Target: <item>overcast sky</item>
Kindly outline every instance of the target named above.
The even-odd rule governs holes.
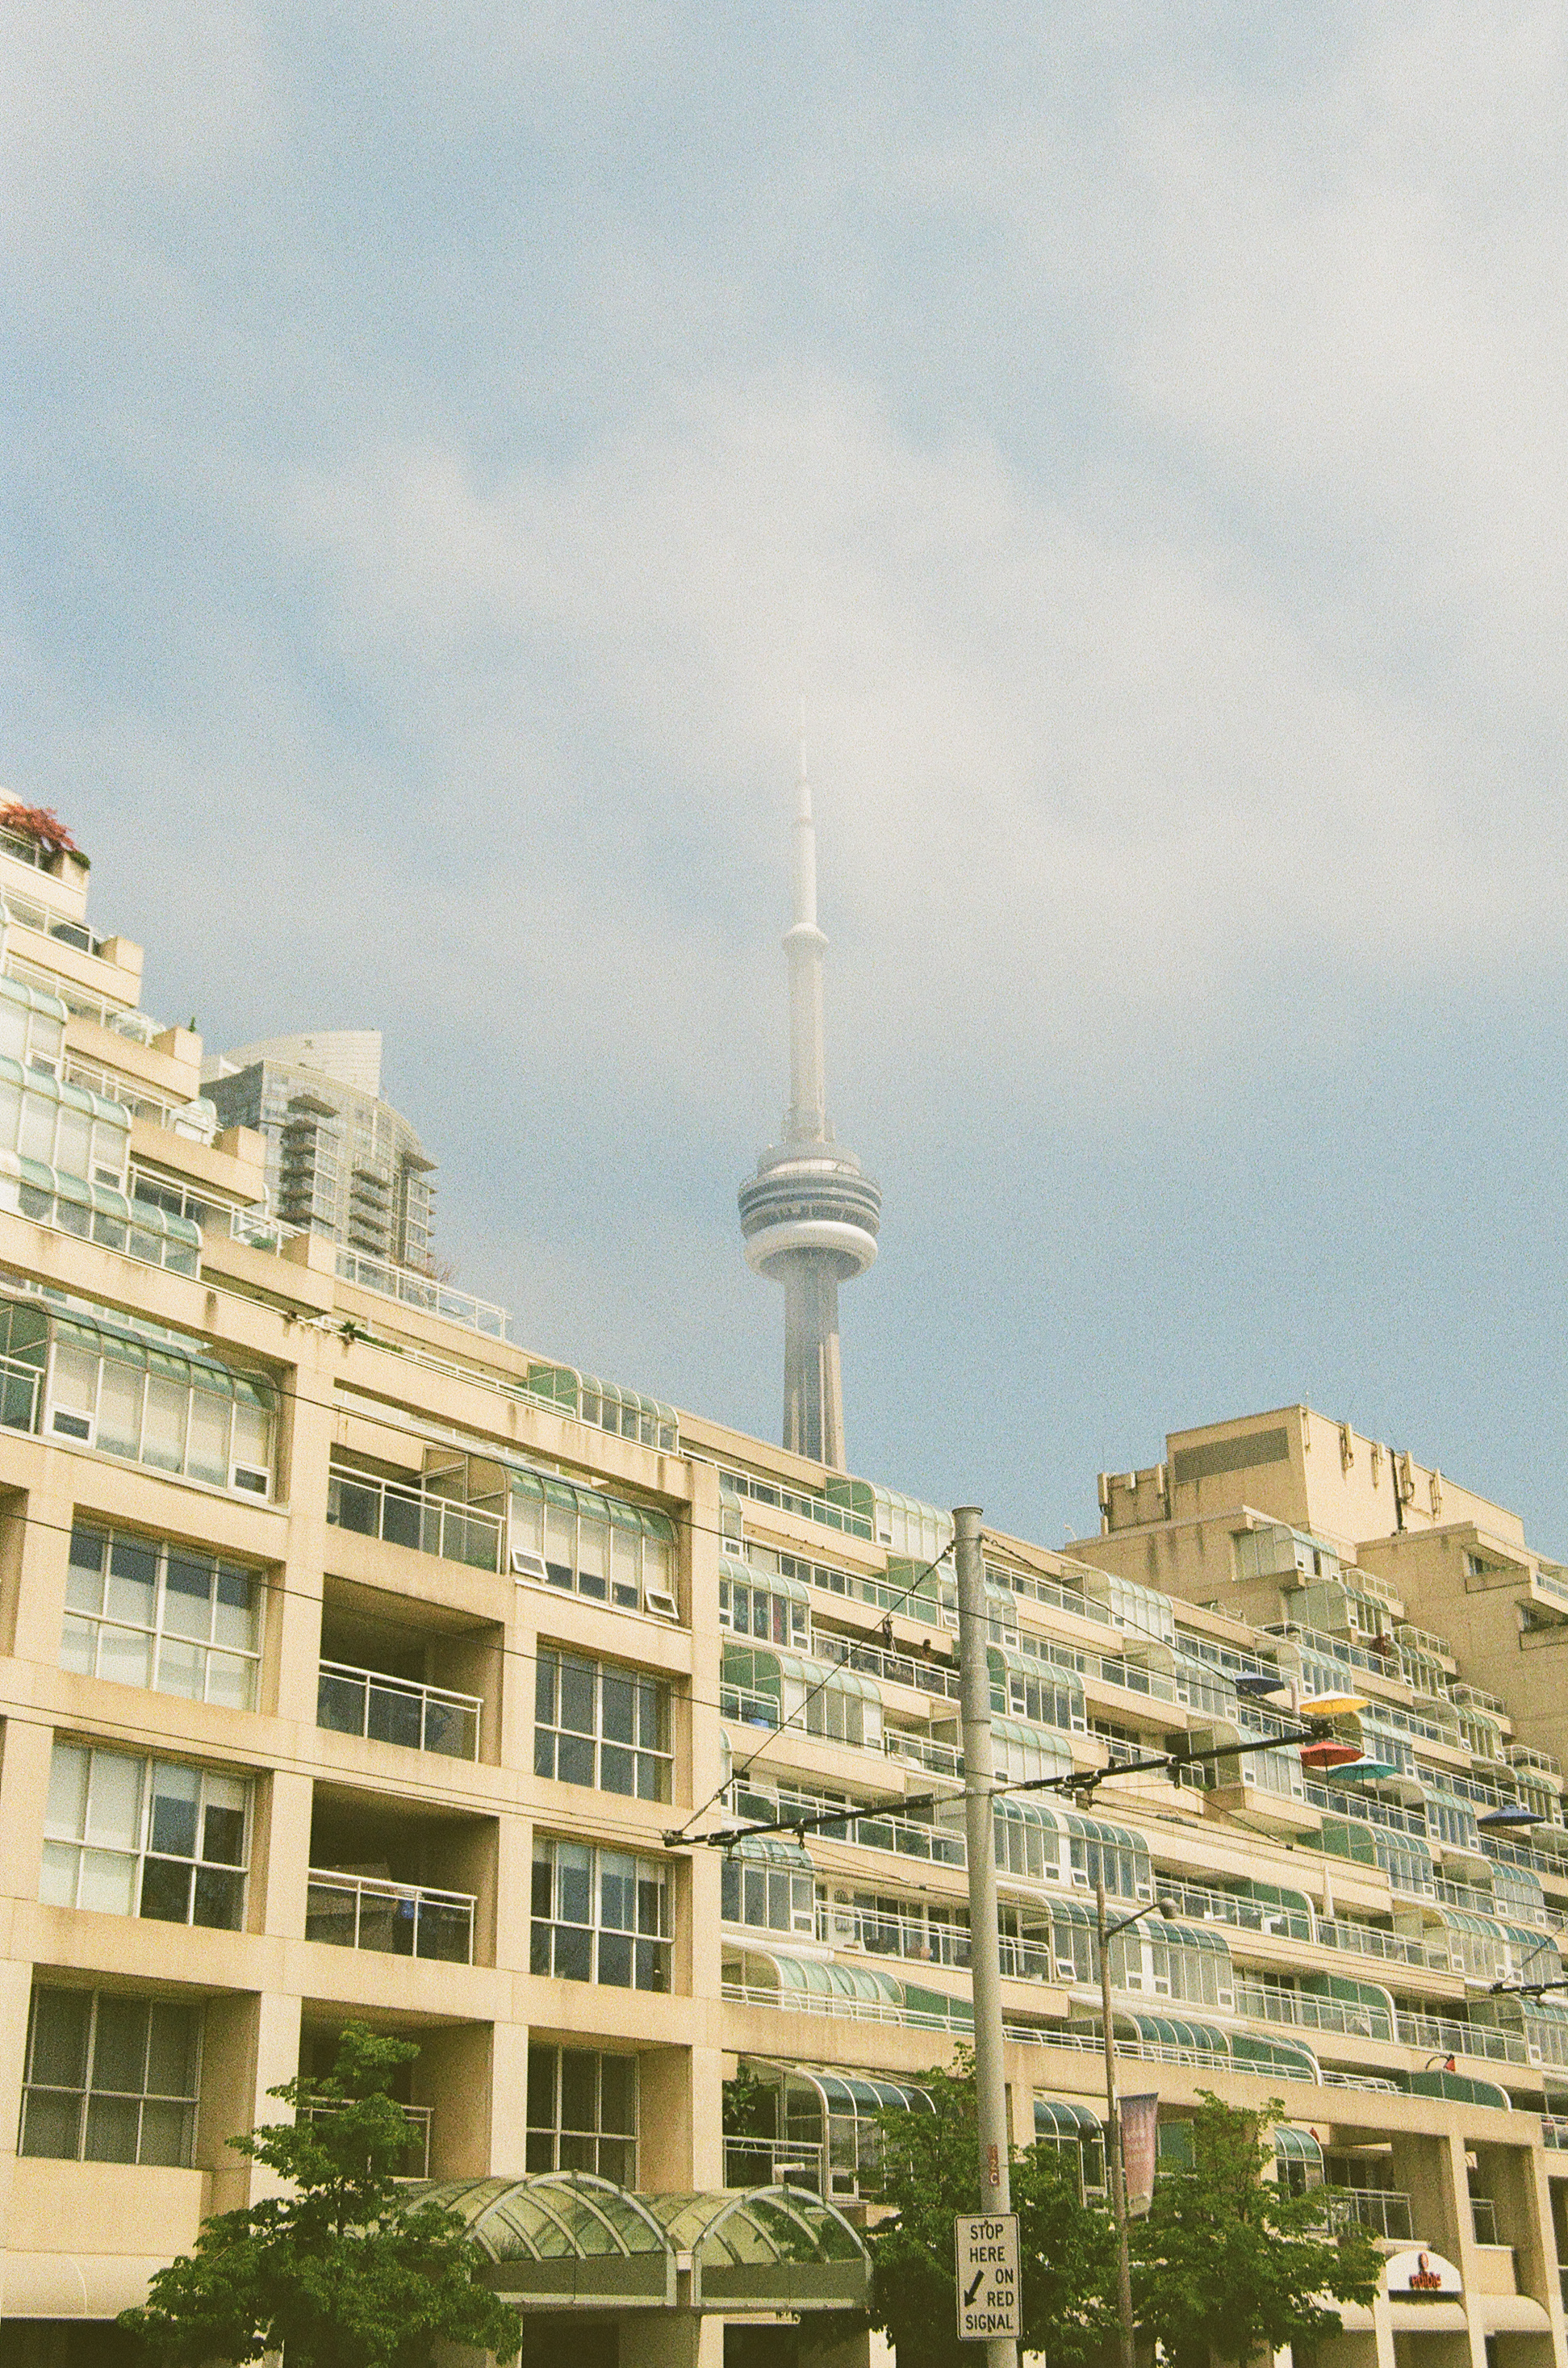
[[[807,697],[828,934],[829,1108],[885,1191],[881,1260],[843,1300],[851,1467],[1052,1543],[1096,1526],[1095,1473],[1156,1460],[1165,1429],[1304,1398],[1524,1511],[1536,1543],[1564,1552],[1564,842],[1568,64],[1561,8],[1541,5],[1141,5],[460,0],[17,0],[4,6],[5,781],[67,819],[94,860],[94,920],[146,944],[148,1008],[222,1045],[305,1026],[383,1028],[388,1088],[439,1159],[439,1245],[528,1345],[777,1437],[782,1296],[743,1267],[733,1193],[783,1108],[787,831],[798,695]]]

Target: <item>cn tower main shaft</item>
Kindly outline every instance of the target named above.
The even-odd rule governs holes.
[[[789,965],[790,1038],[790,1098],[781,1144],[766,1150],[738,1196],[746,1258],[753,1269],[782,1283],[785,1291],[784,1446],[833,1469],[845,1469],[842,1377],[838,1325],[838,1284],[866,1270],[876,1257],[881,1193],[852,1154],[835,1144],[826,1114],[824,1037],[823,961],[826,941],[817,923],[815,838],[811,793],[802,759],[792,834],[792,922],[783,939]]]

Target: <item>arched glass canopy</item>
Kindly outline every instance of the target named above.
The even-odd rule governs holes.
[[[568,2300],[600,2307],[722,2309],[738,2307],[794,2312],[860,2307],[868,2298],[870,2267],[856,2230],[832,2204],[799,2188],[640,2196],[588,2174],[556,2172],[519,2178],[432,2183],[409,2190],[411,2202],[437,2203],[460,2214],[490,2265],[483,2283],[517,2302],[549,2307]],[[689,2258],[689,2296],[678,2291]]]

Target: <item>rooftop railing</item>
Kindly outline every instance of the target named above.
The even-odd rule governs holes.
[[[311,1869],[307,1877],[306,1939],[334,1946],[452,1963],[472,1964],[475,1902],[473,1896],[326,1870]]]
[[[499,1341],[506,1341],[508,1318],[505,1309],[441,1282],[413,1269],[373,1258],[350,1248],[338,1249],[335,1268],[339,1279]]]
[[[317,1727],[467,1760],[477,1759],[483,1699],[387,1676],[383,1673],[330,1662],[322,1662],[318,1680]]]
[[[329,1477],[327,1523],[479,1569],[501,1571],[506,1524],[503,1517],[412,1486],[334,1469]]]

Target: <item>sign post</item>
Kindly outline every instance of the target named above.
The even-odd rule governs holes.
[[[1021,2305],[1018,2223],[1016,2214],[957,2214],[955,2221],[957,2283],[957,2333],[961,2341],[987,2341],[1021,2337]]]

